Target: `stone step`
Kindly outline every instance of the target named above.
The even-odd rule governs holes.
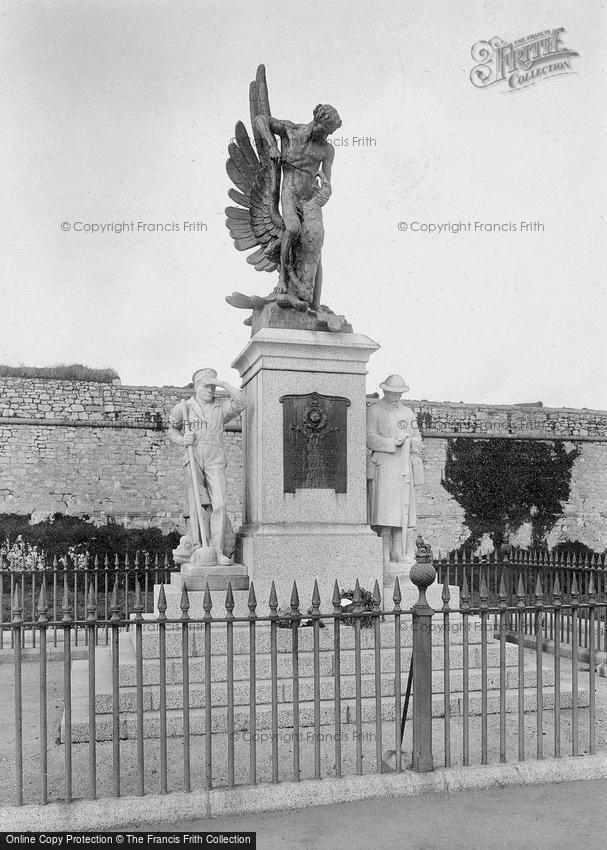
[[[403,569],[384,571],[380,604],[381,610],[392,611],[394,606],[393,598],[396,578],[398,575],[401,594],[400,608],[407,612],[419,599],[419,589],[408,579],[410,566]],[[164,584],[167,618],[180,619],[182,615],[181,606],[183,576],[178,573],[172,573],[168,584]],[[248,592],[241,589],[243,579],[246,585],[249,578],[241,575],[231,579],[232,585],[235,617],[249,617]],[[200,577],[194,582],[199,589],[189,589],[188,594],[190,606],[189,611],[190,617],[204,617],[204,588],[207,579]],[[211,589],[212,616],[217,617],[225,616],[226,590]],[[443,606],[442,592],[444,588],[435,582],[426,591],[427,602],[435,611],[441,611]],[[312,596],[312,586],[306,590],[296,575],[303,614],[310,607]],[[323,614],[332,612],[332,587],[331,592],[325,596],[321,590],[321,610]],[[458,586],[449,586],[451,608],[459,608],[460,592]],[[268,598],[258,594],[257,615],[265,615],[269,613]],[[291,586],[287,591],[279,589],[278,601],[280,607],[288,606],[291,593]],[[160,585],[154,585],[154,614],[159,613],[157,607]],[[342,590],[353,589],[355,580],[347,582],[349,587],[341,586]],[[211,585],[217,586],[217,574],[209,580]],[[220,584],[224,584],[226,579],[220,579]],[[366,590],[372,591],[374,587],[370,587]],[[240,565],[241,570],[247,570]]]
[[[120,639],[119,660],[119,680],[121,686],[136,685],[136,671],[135,652],[127,634]],[[167,658],[166,667],[166,684],[177,684],[183,680],[183,659]],[[211,655],[212,681],[225,681],[227,677],[227,655]],[[240,655],[233,658],[233,673],[235,681],[249,680],[249,655]],[[143,660],[143,684],[157,684],[159,680],[159,659]],[[260,679],[271,679],[271,654],[257,652],[256,657],[256,677]],[[340,651],[341,672],[343,677],[355,675],[355,651],[350,648]],[[277,654],[277,674],[279,679],[290,679],[292,675],[292,660],[290,652]],[[189,658],[189,673],[191,682],[204,682],[205,658]],[[334,672],[334,652],[328,651],[319,654],[318,664],[320,676],[332,676]],[[310,652],[299,654],[299,676],[312,676],[314,672],[314,654]],[[375,669],[374,649],[363,649],[361,653],[361,673],[370,675]],[[463,647],[457,645],[451,648],[449,655],[449,670],[461,669],[463,665]],[[382,673],[394,673],[394,651],[388,648],[380,655],[380,668]],[[500,662],[500,645],[495,642],[487,646],[487,668],[498,667]],[[479,668],[481,664],[481,644],[473,644],[468,649],[469,669]],[[518,648],[512,644],[505,644],[505,663],[507,667],[515,667],[518,662]],[[440,671],[443,666],[443,649],[439,646],[433,650],[433,668]],[[401,669],[408,670],[411,650],[406,648],[401,651]],[[109,652],[107,648],[97,649],[97,655]]]
[[[72,743],[82,743],[89,741],[89,727],[86,706],[75,700],[72,711]],[[143,718],[143,738],[160,738],[160,715],[158,711],[145,711]],[[168,737],[179,737],[183,735],[183,710],[170,709],[166,711]],[[135,739],[137,735],[137,719],[134,713],[120,715],[119,727],[121,739]],[[305,729],[314,728],[315,716],[313,702],[301,700],[299,708],[299,727]],[[111,715],[100,715],[96,723],[96,738],[99,742],[112,740],[113,719]],[[226,733],[228,729],[226,708],[218,707],[211,710],[211,733]],[[190,719],[190,735],[205,734],[205,710],[201,708],[192,708],[189,713]],[[257,731],[272,729],[272,708],[266,704],[257,706],[256,719]],[[236,734],[250,734],[249,711],[236,708],[234,712],[234,730]],[[341,706],[341,725],[354,725],[356,716],[356,704],[354,699],[343,699]],[[335,716],[333,703],[321,703],[319,715],[320,726],[334,728]],[[363,697],[362,702],[362,723],[374,723],[376,715],[375,697]],[[293,728],[293,710],[289,703],[278,708],[278,728]],[[464,709],[463,693],[453,692],[450,697],[449,713],[452,718],[462,717]],[[395,707],[394,698],[381,698],[381,716],[383,721],[395,721]],[[537,711],[537,699],[535,689],[530,687],[524,694],[524,709],[527,714]],[[512,714],[518,711],[518,689],[509,689],[505,692],[507,713]],[[468,697],[468,711],[471,716],[481,715],[481,693],[473,692]],[[487,714],[498,714],[500,710],[499,692],[493,691],[487,695]],[[434,695],[432,702],[432,717],[437,718],[444,717],[444,699],[442,695]],[[545,711],[553,710],[555,697],[553,687],[543,689],[542,706]],[[561,711],[572,707],[572,696],[570,692],[562,692],[560,698]],[[581,689],[578,693],[578,708],[588,707],[588,693]],[[64,741],[64,721],[62,720],[61,734]]]
[[[155,622],[145,621],[142,628],[142,652],[144,658],[157,658],[159,654],[159,628]],[[166,657],[182,657],[182,626],[176,623],[168,623],[165,628]],[[205,643],[204,624],[195,621],[188,626],[188,656],[204,656]],[[234,655],[249,655],[249,624],[236,623],[233,630]],[[214,623],[211,628],[211,650],[213,655],[225,654],[227,644],[225,623]],[[260,653],[270,653],[270,624],[263,622],[256,625],[256,651]],[[448,632],[450,645],[462,645],[464,638],[464,628],[462,618],[457,615],[451,615]],[[387,648],[395,646],[395,629],[393,618],[380,622],[380,645]],[[313,651],[314,629],[303,625],[297,632],[300,653]],[[327,651],[332,652],[334,648],[334,629],[332,623],[319,630],[319,648],[321,652]],[[290,652],[292,644],[292,628],[276,628],[277,649],[282,652]],[[482,628],[480,618],[470,616],[468,626],[468,644],[477,644],[481,642]],[[411,647],[413,633],[411,616],[402,616],[401,621],[401,647]],[[340,628],[340,644],[342,649],[355,648],[355,628],[343,624]],[[433,645],[442,647],[445,631],[442,618],[437,617],[432,624]],[[375,628],[363,628],[360,632],[361,648],[373,648],[375,644]],[[493,641],[493,625],[490,620],[487,626],[488,641]],[[134,645],[136,639],[135,628],[131,627],[128,632]]]
[[[136,668],[134,651],[127,636],[121,636],[119,675],[121,708],[135,711],[136,699]],[[96,710],[102,713],[111,710],[112,696],[112,657],[109,647],[101,647],[96,650]],[[160,677],[159,660],[143,660],[144,704],[145,709],[157,707]],[[72,667],[72,692],[74,700],[81,699],[88,705],[88,659],[74,661]],[[249,659],[234,660],[234,685],[236,702],[249,703]],[[175,700],[180,700],[183,668],[180,661],[167,660],[166,675],[168,705],[176,705]],[[342,693],[346,696],[355,694],[354,663],[355,653],[351,649],[340,653]],[[203,698],[205,677],[203,659],[190,660],[190,700],[193,705]],[[289,700],[292,688],[292,658],[288,655],[277,658],[278,686],[282,701]],[[256,656],[256,679],[259,684],[258,700],[264,702],[264,693],[270,693],[271,659],[268,654]],[[227,667],[224,659],[212,658],[213,684],[213,701],[221,703],[221,693],[227,693]],[[333,656],[325,653],[319,661],[322,696],[331,699],[334,687],[334,671]],[[374,694],[375,660],[373,651],[366,650],[361,653],[361,676],[364,688],[372,688]],[[382,690],[385,695],[394,692],[394,655],[389,654],[381,657]],[[506,644],[506,665],[507,687],[514,687],[518,681],[518,651],[516,647]],[[470,691],[480,689],[480,646],[477,653],[469,651],[470,665],[468,677]],[[299,660],[299,676],[302,688],[310,687],[314,670],[313,656],[309,654],[307,658]],[[487,651],[488,668],[487,673],[489,690],[499,686],[499,669],[495,664],[495,650],[500,648],[492,646]],[[456,657],[451,657],[450,674],[451,690],[462,689],[461,654],[459,668]],[[444,678],[442,669],[434,660],[433,688],[436,693],[442,692]],[[401,682],[404,691],[409,667],[410,652],[401,654]],[[535,682],[535,668],[525,670],[525,686],[532,686]],[[552,671],[548,669],[543,671],[543,685],[552,685]]]
[[[97,714],[112,713],[111,677],[103,676],[102,681],[98,676],[95,705]],[[120,711],[132,712],[136,711],[136,688],[130,687],[119,689]],[[143,694],[143,710],[158,710],[160,703],[160,690],[158,686],[145,686]],[[168,685],[166,689],[166,705],[170,709],[182,708],[183,701],[182,685]],[[202,708],[205,704],[205,684],[194,683],[189,686],[189,704],[191,708]],[[256,704],[271,703],[271,679],[256,680]],[[249,705],[250,689],[248,682],[235,682],[234,687],[234,705]],[[227,682],[219,682],[212,685],[212,706],[227,706]],[[292,702],[293,694],[293,680],[285,680],[278,683],[277,696],[279,704]],[[323,677],[320,681],[320,699],[332,701],[334,696],[335,681],[333,677]],[[314,681],[312,677],[299,677],[300,700],[313,699]],[[82,686],[84,679],[80,671],[74,671],[73,699],[83,698],[88,706],[88,694]],[[375,675],[368,674],[361,676],[361,692],[363,697],[373,697],[375,693]],[[355,677],[346,677],[341,683],[341,698],[355,698]],[[384,675],[381,679],[382,697],[394,696],[394,676]],[[452,671],[450,678],[450,692],[463,691],[463,671]],[[468,684],[470,692],[481,690],[481,670],[469,671]],[[516,688],[518,684],[518,670],[507,667],[505,680],[506,688]],[[492,669],[487,672],[488,690],[498,689],[500,680],[499,670]],[[444,692],[443,671],[433,672],[433,693],[439,694]],[[529,689],[536,686],[536,670],[529,669],[524,671],[524,686]],[[542,685],[548,687],[553,686],[554,676],[552,669],[542,669]],[[401,687],[404,695],[408,671],[404,670],[401,677]]]

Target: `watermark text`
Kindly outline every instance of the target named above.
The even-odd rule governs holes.
[[[148,233],[194,233],[207,232],[208,228],[206,223],[200,220],[153,222],[141,221],[115,221],[105,222],[83,221],[66,221],[61,222],[61,230],[65,232],[74,231],[72,232],[94,235],[133,233],[143,234]]]
[[[478,234],[485,233],[536,233],[545,231],[545,224],[538,220],[528,220],[493,222],[487,222],[475,220],[464,220],[440,222],[432,221],[408,220],[410,221],[400,221],[397,226],[399,231],[404,232],[420,233],[431,235],[470,233]]]

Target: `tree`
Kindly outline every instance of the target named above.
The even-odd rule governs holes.
[[[563,512],[563,504],[569,497],[572,466],[579,453],[577,447],[567,452],[562,441],[541,441],[455,438],[448,441],[443,486],[452,495],[465,511],[465,522],[471,533],[462,548],[476,547],[484,534],[488,534],[496,548],[508,541],[509,537],[527,521],[532,525],[532,545],[539,546],[543,544],[548,533]]]

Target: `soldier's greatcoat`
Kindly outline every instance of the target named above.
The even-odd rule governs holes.
[[[378,527],[402,527],[405,532],[416,524],[414,487],[423,482],[423,471],[421,461],[422,440],[419,434],[415,413],[402,402],[390,403],[384,398],[370,405],[367,410],[367,446],[371,453],[367,460],[369,524]],[[396,440],[406,437],[403,446],[396,446]]]

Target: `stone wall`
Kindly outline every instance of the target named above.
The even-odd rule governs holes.
[[[547,543],[551,547],[562,541],[578,541],[599,552],[607,550],[607,442],[583,442],[563,441],[567,450],[577,447],[580,453],[573,466],[569,499],[563,506],[563,513],[548,536]],[[424,439],[424,459],[425,483],[420,494],[418,506],[418,528],[426,540],[432,543],[433,548],[444,552],[456,548],[468,538],[468,530],[464,524],[464,511],[458,503],[442,486],[447,440],[430,438],[426,435]],[[514,545],[525,547],[530,545],[531,527],[525,524],[510,541]]]
[[[171,387],[135,387],[42,379],[0,378],[0,513],[32,514],[35,522],[53,513],[86,514],[99,524],[110,518],[127,525],[160,527],[164,532],[184,528],[185,501],[180,450],[169,443],[165,432],[171,406],[192,391]],[[419,496],[419,530],[435,549],[448,550],[467,539],[463,510],[441,485],[449,436],[516,439],[561,439],[569,449],[575,445],[580,451],[573,468],[570,497],[548,540],[552,545],[560,539],[578,540],[599,551],[607,548],[607,411],[544,408],[539,406],[475,405],[411,400],[424,436],[425,483]],[[224,438],[228,457],[229,513],[236,528],[240,523],[242,502],[240,422],[234,422]],[[524,545],[527,529],[521,528],[517,541]]]
[[[566,449],[578,448],[579,454],[573,465],[569,500],[563,505],[563,514],[547,537],[550,547],[563,540],[579,541],[599,552],[607,549],[607,412],[587,409],[551,408],[535,405],[475,405],[447,402],[424,401],[411,402],[424,436],[424,452],[425,482],[418,505],[418,526],[423,536],[432,543],[434,549],[449,550],[463,543],[469,534],[463,522],[464,511],[441,485],[448,437],[469,437],[524,439],[561,439]],[[524,525],[510,542],[526,547],[530,542],[530,528]]]
[[[96,383],[0,377],[0,513],[33,514],[32,521],[38,521],[55,512],[87,515],[100,524],[111,518],[123,524],[140,527],[157,526],[165,532],[184,529],[187,506],[183,482],[182,451],[167,440],[166,429],[170,410],[177,401],[191,395],[191,391],[178,388],[130,387]],[[240,428],[238,424],[224,435],[228,461],[229,515],[238,528],[242,509]]]
[[[607,411],[564,408],[548,408],[541,405],[481,405],[447,402],[431,402],[424,400],[410,404],[418,414],[418,420],[422,429],[428,433],[452,432],[460,434],[476,434],[480,436],[512,436],[527,437],[540,436],[556,438],[577,437],[607,437]]]
[[[172,387],[150,387],[124,386],[104,383],[26,378],[2,378],[0,380],[0,413],[3,418],[34,418],[38,420],[53,420],[58,419],[83,422],[146,426],[152,428],[159,428],[175,401],[192,393],[188,391]]]

